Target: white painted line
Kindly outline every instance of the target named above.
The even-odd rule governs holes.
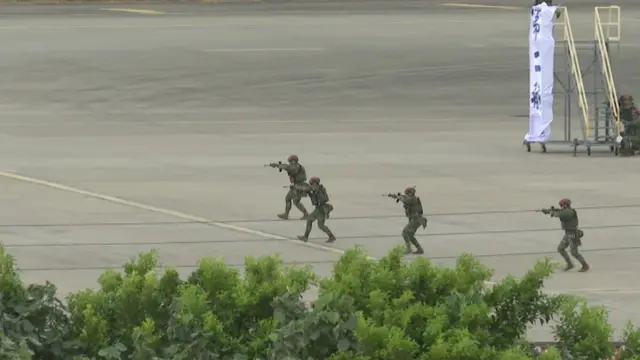
[[[513,10],[517,10],[524,9],[526,8],[520,7],[509,6],[493,5],[471,4],[463,3],[442,3],[441,6],[452,7],[470,8],[487,9],[492,9]]]
[[[132,13],[147,15],[161,15],[165,14],[164,12],[152,10],[140,9],[118,8],[103,8],[99,10],[106,11],[121,12],[125,12]]]
[[[431,118],[413,119],[391,118],[389,119],[363,119],[325,120],[321,119],[305,120],[232,120],[209,121],[205,120],[171,120],[137,121],[119,121],[99,122],[95,123],[88,121],[63,121],[55,123],[50,123],[0,122],[0,128],[7,127],[23,127],[27,128],[42,127],[81,126],[99,127],[100,126],[121,126],[124,124],[131,126],[149,126],[170,125],[174,126],[205,125],[215,126],[224,125],[266,125],[264,126],[283,124],[312,124],[325,125],[329,124],[333,125],[346,124],[381,124],[388,123],[392,124],[407,123],[416,123],[447,122],[460,120],[453,118]],[[21,116],[19,115],[34,116],[51,116],[52,113],[44,114],[25,114],[0,111],[0,115]]]
[[[346,252],[340,249],[313,243],[304,242],[278,235],[264,232],[243,227],[219,222],[173,210],[143,204],[104,194],[84,190],[53,182],[4,171],[0,171],[0,177],[26,182],[76,194],[125,206],[139,209],[162,214],[190,221],[205,223],[220,228],[228,230],[252,235],[268,239],[286,241],[317,250],[334,253],[342,255]],[[370,257],[366,257],[370,260],[377,260],[376,258]]]
[[[219,228],[261,237],[266,239],[286,241],[313,249],[337,254],[341,255],[345,254],[345,250],[313,243],[304,242],[294,239],[282,236],[231,224],[217,222],[212,220],[169,209],[162,208],[144,204],[108,195],[84,190],[62,184],[18,174],[11,171],[0,171],[0,177],[47,187],[117,204],[129,207],[162,214],[194,222],[199,222],[208,224]],[[573,291],[590,291],[595,292],[599,291],[603,292],[608,290],[602,289],[576,289]],[[619,289],[620,294],[626,291],[637,291],[634,289]],[[485,281],[490,287],[497,284],[491,281]],[[554,291],[546,291],[547,293],[556,295],[561,293]],[[367,256],[367,260],[379,260],[378,258]],[[615,289],[609,289],[612,293]]]
[[[314,52],[327,50],[323,48],[239,48],[235,49],[231,48],[225,49],[205,49],[202,51],[209,52]]]
[[[580,289],[568,289],[562,290],[566,293],[578,293],[582,292],[591,293],[614,294],[636,294],[640,293],[640,288],[586,288]]]
[[[304,242],[294,239],[261,231],[234,225],[219,222],[173,210],[148,205],[104,194],[84,190],[58,183],[22,175],[13,172],[4,171],[0,171],[0,177],[26,182],[76,194],[125,206],[139,209],[162,214],[190,221],[205,223],[220,228],[228,230],[252,235],[268,239],[286,241],[313,249],[343,255],[345,254],[345,250],[308,242]],[[369,260],[379,260],[377,257],[365,256]],[[486,281],[487,285],[492,286],[497,283]]]
[[[131,29],[157,29],[180,28],[203,29],[246,27],[260,28],[289,26],[290,25],[267,24],[243,24],[239,23],[237,24],[106,24],[102,25],[90,24],[68,25],[0,25],[0,30],[45,30],[86,29],[120,29],[124,30]],[[412,22],[386,22],[386,24],[395,25],[426,24],[432,25],[437,23],[450,24],[486,24],[487,20],[449,20],[435,19],[435,20]],[[520,20],[512,20],[504,19],[499,21],[501,24],[508,23],[521,24]],[[295,26],[302,27],[327,26],[320,24],[301,24]]]

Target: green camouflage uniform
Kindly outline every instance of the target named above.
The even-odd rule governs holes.
[[[285,212],[277,215],[283,219],[288,219],[293,204],[299,210],[303,213],[302,219],[306,219],[309,215],[305,207],[301,202],[302,197],[306,195],[302,189],[308,184],[305,183],[307,179],[305,167],[296,162],[292,163],[286,164],[272,164],[272,166],[286,171],[289,177],[291,185],[285,199]]]
[[[627,96],[622,96],[619,103],[620,118],[624,125],[624,130],[621,153],[625,155],[634,155],[636,151],[640,150],[640,120],[636,114],[637,111],[635,106],[631,97]]]
[[[325,224],[326,219],[328,219],[330,213],[333,209],[332,205],[328,203],[329,199],[326,189],[322,184],[316,183],[307,186],[304,191],[309,194],[311,201],[315,208],[307,218],[305,232],[303,236],[298,236],[298,239],[307,242],[314,222],[317,221],[319,229],[329,236],[327,242],[334,242],[336,239],[332,232]]]
[[[559,244],[557,250],[567,263],[566,271],[574,267],[574,266],[566,250],[568,248],[570,249],[570,253],[575,259],[579,261],[582,266],[581,272],[589,269],[589,266],[583,256],[579,253],[578,248],[582,244],[579,234],[579,221],[577,211],[569,206],[563,209],[552,209],[548,212],[552,217],[556,217],[560,220],[562,228],[565,232],[565,234]]]
[[[405,241],[406,247],[406,253],[410,253],[412,250],[411,245],[415,246],[416,250],[414,253],[419,254],[424,253],[423,249],[416,239],[415,235],[420,226],[424,228],[427,224],[427,220],[423,215],[423,208],[419,197],[415,196],[415,194],[407,194],[403,195],[399,194],[389,194],[388,196],[398,201],[402,202],[408,221],[407,225],[403,228],[402,233],[403,240]]]

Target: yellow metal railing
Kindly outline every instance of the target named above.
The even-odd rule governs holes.
[[[594,16],[595,40],[599,49],[601,60],[603,77],[604,76],[608,101],[616,126],[617,135],[620,135],[622,127],[620,123],[618,98],[609,56],[608,45],[610,41],[620,41],[620,6],[607,6],[605,7],[595,7],[594,12]],[[606,16],[607,22],[602,21],[604,10],[607,12]]]
[[[581,69],[579,62],[575,44],[575,40],[573,34],[569,14],[566,7],[559,7],[558,10],[562,13],[555,25],[562,25],[563,32],[563,36],[562,40],[566,42],[568,54],[570,59],[571,71],[574,77],[578,99],[578,103],[584,123],[584,135],[586,139],[590,136],[591,126],[589,119],[589,110]]]

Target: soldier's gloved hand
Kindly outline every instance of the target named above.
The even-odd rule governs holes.
[[[542,213],[547,215],[550,214],[551,210],[549,209],[542,209]]]

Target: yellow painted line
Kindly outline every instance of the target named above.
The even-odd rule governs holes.
[[[493,5],[471,4],[459,3],[442,3],[441,6],[452,7],[470,8],[487,9],[492,9],[513,10],[517,10],[524,9],[526,8],[520,7],[509,6]]]
[[[140,14],[149,15],[160,15],[165,14],[164,12],[152,10],[138,9],[118,8],[104,8],[99,10],[105,11],[124,12]]]

